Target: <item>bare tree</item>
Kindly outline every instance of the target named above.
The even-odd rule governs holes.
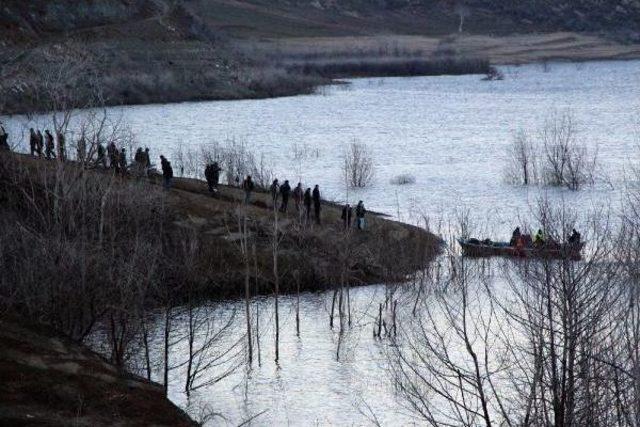
[[[583,142],[578,139],[578,132],[574,117],[569,111],[556,115],[547,120],[534,138],[524,130],[519,131],[514,137],[513,142],[509,149],[507,158],[506,179],[511,182],[525,185],[540,184],[552,186],[563,186],[571,190],[576,191],[586,185],[594,184],[598,169],[598,159],[597,152],[591,152]]]
[[[536,153],[531,139],[525,130],[519,130],[513,137],[511,146],[509,147],[508,164],[506,172],[507,180],[512,183],[527,185],[538,182],[537,165]]]
[[[347,186],[358,188],[363,188],[370,184],[374,176],[374,166],[373,159],[366,146],[355,141],[348,145],[343,156],[343,175]]]

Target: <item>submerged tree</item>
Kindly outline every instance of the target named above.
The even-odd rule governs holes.
[[[372,182],[374,175],[374,164],[373,159],[367,148],[364,144],[355,141],[350,143],[345,151],[343,159],[343,174],[346,185],[355,188],[363,188],[367,186]]]

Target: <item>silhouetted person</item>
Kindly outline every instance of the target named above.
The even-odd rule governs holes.
[[[353,212],[352,208],[349,204],[345,204],[343,207],[341,217],[343,224],[345,230],[351,227],[352,213]]]
[[[112,140],[107,146],[107,153],[109,161],[109,167],[114,169],[117,168],[118,164],[118,158],[117,149],[114,142]]]
[[[55,154],[55,147],[54,140],[53,136],[48,129],[46,130],[45,131],[45,155],[47,159],[51,159],[56,157]]]
[[[243,182],[242,187],[244,191],[245,195],[244,202],[245,204],[249,204],[250,202],[252,191],[253,191],[255,186],[250,175],[249,174]]]
[[[11,150],[10,149],[10,147],[8,143],[8,134],[5,129],[1,124],[0,126],[0,150],[5,151]]]
[[[279,184],[278,179],[274,179],[274,180],[270,186],[270,193],[272,198],[272,202],[274,209],[277,205],[278,196],[279,188]]]
[[[97,159],[96,161],[97,165],[102,165],[102,167],[106,169],[107,167],[106,151],[104,146],[102,143],[98,142],[97,149]]]
[[[44,138],[40,130],[38,128],[36,136],[37,137],[36,146],[36,151],[39,157],[43,157],[44,147]]]
[[[30,154],[31,156],[35,156],[35,155],[37,151],[37,135],[32,127],[31,129],[30,127],[30,140],[29,138]]]
[[[84,133],[82,133],[80,138],[77,143],[77,160],[80,162],[84,163],[86,159],[87,152],[86,151],[86,141]]]
[[[127,171],[127,161],[125,148],[122,148],[119,154],[118,161],[120,172],[122,175],[126,175]]]
[[[365,217],[366,211],[364,205],[362,201],[359,201],[357,205],[355,210],[356,216],[357,226],[358,230],[363,230],[365,227]]]
[[[321,224],[320,216],[321,204],[321,200],[319,186],[315,185],[312,195],[313,200],[314,210],[315,220],[317,224]]]
[[[163,186],[165,190],[169,190],[172,185],[173,173],[173,169],[169,161],[165,157],[161,155],[160,157],[161,161],[161,166],[163,177]]]
[[[282,201],[281,206],[280,208],[281,212],[285,213],[287,212],[289,197],[291,192],[291,188],[288,180],[285,180],[284,184],[280,187],[280,194],[282,197]]]
[[[311,189],[307,188],[304,193],[303,200],[305,211],[306,220],[309,222],[311,209],[312,201]]]
[[[303,201],[304,191],[301,183],[297,183],[299,184],[294,188],[293,193],[293,198],[296,210],[297,211],[299,212],[301,207],[302,201]]]
[[[146,146],[143,155],[143,162],[144,172],[146,176],[148,172],[148,171],[151,166],[150,155],[148,146],[147,148]]]
[[[573,228],[572,233],[568,239],[568,242],[573,245],[578,244],[581,242],[581,234],[574,229]]]
[[[66,157],[66,144],[65,137],[61,132],[57,132],[57,151],[58,157],[60,161],[65,161]]]
[[[517,243],[519,238],[521,237],[521,232],[519,227],[515,227],[517,228],[513,231],[512,236],[510,242],[510,246],[516,246]]]
[[[220,169],[217,162],[212,163],[214,164],[208,164],[205,169],[205,176],[208,186],[209,192],[213,192],[217,190],[217,185],[218,187]]]
[[[212,164],[212,175],[214,187],[217,189],[219,184],[220,174],[222,170],[217,161]]]

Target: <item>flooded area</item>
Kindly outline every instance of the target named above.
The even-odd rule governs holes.
[[[535,227],[531,212],[541,197],[585,211],[601,208],[619,209],[627,175],[640,159],[640,62],[636,61],[615,62],[557,63],[502,67],[504,81],[482,81],[481,76],[460,76],[359,79],[327,88],[314,95],[274,99],[153,105],[112,108],[112,112],[125,118],[141,145],[150,147],[153,156],[170,156],[178,150],[216,142],[240,141],[271,164],[278,177],[310,186],[319,184],[325,198],[338,201],[364,201],[367,207],[413,224],[426,215],[432,225],[448,221],[465,210],[493,236],[506,239],[519,218]],[[274,363],[273,300],[261,297],[252,302],[253,313],[259,312],[261,327],[260,365],[255,359],[252,370],[243,365],[220,381],[202,388],[187,398],[183,390],[183,367],[171,372],[170,398],[197,419],[205,407],[219,415],[209,419],[209,425],[236,425],[255,416],[253,425],[369,425],[376,419],[383,426],[421,424],[398,398],[389,377],[385,355],[389,342],[372,337],[379,304],[385,298],[386,286],[378,285],[352,289],[350,293],[352,323],[342,334],[328,325],[333,293],[303,294],[300,300],[300,336],[296,332],[296,297],[283,297],[280,308],[280,361]],[[535,134],[549,117],[568,111],[575,117],[580,137],[594,153],[597,149],[599,166],[595,185],[573,192],[565,189],[515,186],[504,181],[508,149],[515,132],[523,129]],[[375,164],[374,184],[362,190],[346,191],[341,172],[344,148],[354,140],[370,148]],[[222,339],[221,349],[243,339],[243,301],[212,305],[210,314],[226,320],[233,315],[234,331]],[[32,126],[44,126],[48,118],[5,117],[10,134],[17,135]],[[390,182],[401,173],[415,177],[415,183],[399,186]],[[231,360],[209,371],[214,377],[234,365]],[[184,343],[177,344],[172,359],[184,361]],[[173,326],[178,331],[186,327],[182,320]]]

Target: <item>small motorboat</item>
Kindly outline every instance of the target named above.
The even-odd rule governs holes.
[[[541,245],[521,246],[512,246],[507,242],[493,242],[488,240],[482,241],[473,238],[469,239],[457,239],[462,248],[463,255],[471,257],[483,257],[502,256],[528,258],[566,259],[579,260],[581,257],[581,252],[586,242],[568,243],[546,243]]]

